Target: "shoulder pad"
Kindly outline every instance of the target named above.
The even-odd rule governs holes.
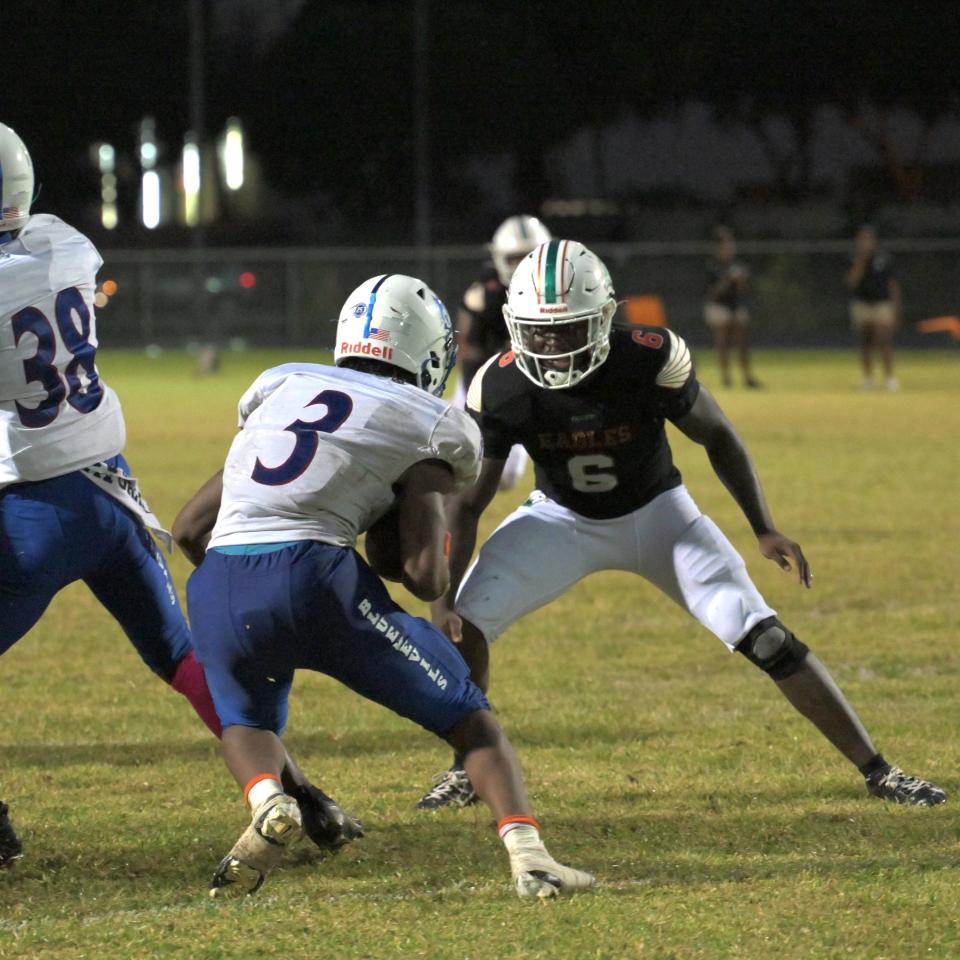
[[[671,331],[664,330],[669,344],[669,352],[655,380],[657,386],[674,389],[682,387],[690,377],[693,368],[690,352],[683,338]]]
[[[487,360],[474,376],[471,382],[467,396],[467,408],[477,413],[481,413],[482,401],[482,382],[484,375],[494,362],[498,360],[503,355],[499,354],[495,354]]]
[[[37,214],[31,216],[18,238],[29,253],[39,257],[49,257],[51,264],[49,274],[51,288],[56,291],[65,286],[87,282],[92,282],[103,261],[94,245],[86,236],[55,216],[48,214]]]
[[[462,489],[473,484],[479,475],[482,450],[482,441],[479,428],[469,415],[456,407],[449,406],[438,421],[431,437],[428,452],[434,457],[447,463],[452,468],[456,489]]]
[[[486,305],[486,291],[482,282],[478,281],[472,284],[466,291],[463,297],[463,306],[469,311],[475,313],[479,313],[483,311]]]
[[[238,403],[238,427],[243,427],[247,419],[276,389],[284,383],[289,376],[299,373],[309,373],[312,365],[289,363],[270,368],[262,372],[247,389],[241,397]]]

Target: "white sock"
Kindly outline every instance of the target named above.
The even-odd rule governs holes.
[[[537,828],[526,824],[506,824],[499,834],[509,854],[513,855],[525,851],[529,851],[531,847],[542,847],[542,842]]]
[[[280,781],[272,778],[265,778],[257,781],[247,792],[246,799],[251,811],[256,811],[260,806],[274,795],[283,793],[283,789]]]

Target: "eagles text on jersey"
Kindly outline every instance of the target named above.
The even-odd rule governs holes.
[[[532,383],[517,367],[510,351],[493,356],[475,377],[468,398],[468,407],[480,424],[486,458],[505,459],[512,444],[521,443],[535,462],[537,487],[560,504],[584,516],[599,519],[621,516],[639,508],[661,493],[682,483],[665,434],[665,419],[681,419],[691,408],[700,390],[688,348],[682,338],[664,328],[638,326],[613,330],[609,357],[597,371],[571,390],[549,390]]]

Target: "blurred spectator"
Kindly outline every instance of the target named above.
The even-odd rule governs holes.
[[[901,313],[901,287],[895,276],[889,255],[879,250],[876,233],[871,225],[863,225],[856,234],[852,262],[845,279],[848,288],[851,292],[850,317],[852,325],[860,334],[861,360],[864,378],[863,389],[873,389],[874,354],[879,354],[883,367],[886,390],[894,391],[900,387],[894,373],[892,338]]]
[[[703,316],[713,335],[723,386],[732,386],[730,367],[730,348],[736,348],[744,385],[749,388],[758,388],[763,385],[752,375],[747,331],[749,313],[745,303],[750,272],[745,264],[736,258],[736,248],[733,234],[727,227],[718,227],[714,232],[714,253],[707,265],[708,283]]]

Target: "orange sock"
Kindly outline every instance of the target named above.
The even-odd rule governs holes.
[[[251,778],[246,785],[243,792],[244,800],[252,810],[256,808],[272,795],[283,792],[282,786],[277,776],[272,773],[262,773]]]
[[[537,820],[532,817],[524,815],[506,816],[498,822],[497,826],[499,838],[503,839],[505,835],[515,828],[520,827],[533,827],[539,835],[540,826]]]

